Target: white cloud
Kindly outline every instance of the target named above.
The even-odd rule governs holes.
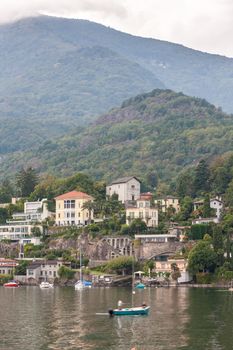
[[[7,22],[24,17],[37,15],[39,12],[44,13],[55,14],[59,16],[89,19],[123,31],[137,35],[156,38],[169,41],[180,43],[184,45],[204,51],[223,54],[233,57],[233,46],[232,42],[233,32],[233,0],[0,0],[0,22]]]

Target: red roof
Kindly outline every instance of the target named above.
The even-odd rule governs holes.
[[[66,193],[59,196],[55,197],[56,200],[61,200],[78,199],[83,199],[92,200],[93,198],[93,197],[83,192],[76,191],[72,191],[67,193]]]

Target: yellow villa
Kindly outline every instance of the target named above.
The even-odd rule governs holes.
[[[162,212],[166,212],[169,208],[173,208],[174,209],[176,213],[180,211],[180,208],[179,199],[173,196],[165,196],[167,197],[157,199],[155,200],[155,204],[158,205],[159,208],[161,208]]]
[[[61,226],[67,226],[72,225],[83,226],[88,224],[93,218],[93,210],[84,209],[83,207],[86,202],[91,202],[95,199],[93,197],[83,192],[73,191],[61,195],[55,198],[56,204],[56,225]]]

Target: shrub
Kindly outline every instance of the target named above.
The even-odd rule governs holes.
[[[75,274],[75,271],[74,271],[69,268],[65,266],[61,266],[58,271],[58,274],[60,278],[65,279],[73,279]]]
[[[201,272],[196,274],[196,282],[199,284],[211,284],[209,283],[213,282],[213,275],[210,273],[205,273]]]

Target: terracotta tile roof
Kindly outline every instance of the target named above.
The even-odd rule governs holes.
[[[73,199],[83,199],[92,200],[93,198],[93,197],[83,192],[76,191],[72,191],[67,193],[66,193],[59,196],[55,197],[56,200],[60,200]]]

